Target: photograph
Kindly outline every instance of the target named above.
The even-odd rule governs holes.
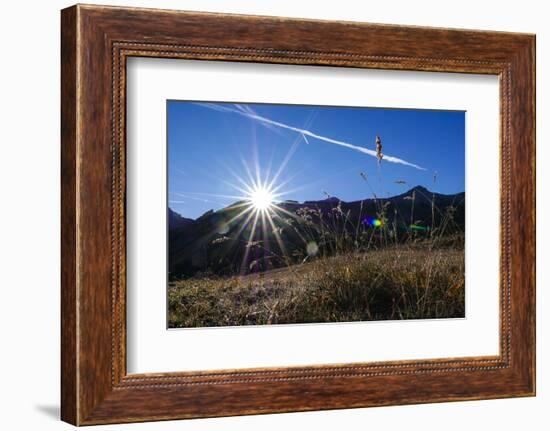
[[[523,429],[525,422],[544,423],[549,399],[537,389],[550,383],[548,372],[540,379],[541,328],[548,328],[536,288],[545,282],[536,254],[549,243],[536,219],[550,194],[535,195],[548,171],[537,169],[537,138],[548,112],[536,89],[550,74],[539,73],[550,32],[542,7],[534,1],[511,5],[467,1],[450,14],[432,0],[429,8],[398,0],[398,5],[328,2],[329,9],[280,0],[251,6],[197,2],[178,10],[147,0],[138,6],[125,0],[115,5],[36,3],[33,12],[13,1],[5,9],[9,60],[18,67],[4,67],[10,118],[2,129],[10,154],[4,157],[6,220],[2,243],[8,243],[3,324],[17,354],[5,355],[10,403],[4,429],[66,429],[67,425],[158,428],[281,429],[281,425],[309,429],[358,428],[367,423],[373,428],[439,430],[442,423],[457,431],[478,426],[480,414],[500,431]],[[40,282],[28,284],[29,267]],[[39,59],[20,46],[35,46]]]
[[[167,124],[168,328],[180,328],[346,322],[465,317],[465,111],[458,111],[228,102],[168,100],[167,105]]]

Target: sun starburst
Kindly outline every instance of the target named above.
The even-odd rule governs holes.
[[[259,185],[261,186],[254,187],[250,193],[248,199],[254,210],[261,212],[265,212],[272,208],[274,203],[275,196],[268,186]]]

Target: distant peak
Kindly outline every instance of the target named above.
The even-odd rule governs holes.
[[[170,208],[168,208],[168,221],[169,229],[173,229],[185,226],[193,222],[193,219],[187,218],[182,216],[182,215]]]
[[[309,204],[328,203],[336,203],[343,202],[338,197],[330,196],[326,198],[321,200],[307,200],[302,203],[304,204]]]
[[[420,185],[417,185],[408,191],[407,194],[409,194],[416,191],[416,192],[425,193],[430,193],[432,192],[425,187]]]

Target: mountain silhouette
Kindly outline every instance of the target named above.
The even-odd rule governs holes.
[[[210,210],[195,220],[188,219],[169,209],[169,278],[174,279],[192,276],[198,273],[211,273],[215,275],[229,275],[279,267],[299,262],[307,257],[307,241],[323,245],[329,250],[330,241],[351,240],[361,231],[372,232],[372,238],[376,238],[382,234],[374,220],[386,225],[396,241],[410,237],[412,228],[417,236],[428,235],[433,228],[445,229],[445,234],[464,232],[465,216],[465,192],[448,195],[433,192],[421,186],[417,186],[401,194],[390,197],[373,196],[362,200],[347,202],[333,196],[322,200],[300,202],[288,200],[277,203],[278,208],[270,219],[259,217],[254,231],[254,213],[241,214],[247,203],[240,201],[216,211]]]
[[[194,222],[194,220],[189,218],[182,217],[181,215],[169,208],[168,209],[168,225],[170,230],[180,228],[188,225]]]

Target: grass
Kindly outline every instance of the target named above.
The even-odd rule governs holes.
[[[435,206],[435,194],[427,195],[418,187],[402,199],[411,205],[392,206],[389,200],[379,199],[372,190],[366,174],[360,173],[373,195],[368,212],[363,200],[354,213],[340,201],[331,208],[322,209],[315,205],[299,208],[294,211],[273,211],[269,220],[272,229],[259,229],[260,234],[255,237],[254,227],[243,234],[248,240],[240,269],[217,271],[215,265],[205,265],[205,269],[189,278],[171,280],[168,290],[168,320],[170,328],[368,321],[465,317],[465,303],[464,230],[456,220],[458,204],[440,208]],[[418,221],[418,198],[431,203],[431,214]],[[210,257],[218,256],[211,249]],[[211,245],[217,247],[218,238]],[[277,243],[281,252],[277,254]]]
[[[170,328],[305,323],[441,318],[464,317],[464,248],[456,245],[434,248],[432,244],[416,243],[322,257],[305,263],[256,274],[228,277],[204,276],[171,282],[168,291],[169,323]]]

